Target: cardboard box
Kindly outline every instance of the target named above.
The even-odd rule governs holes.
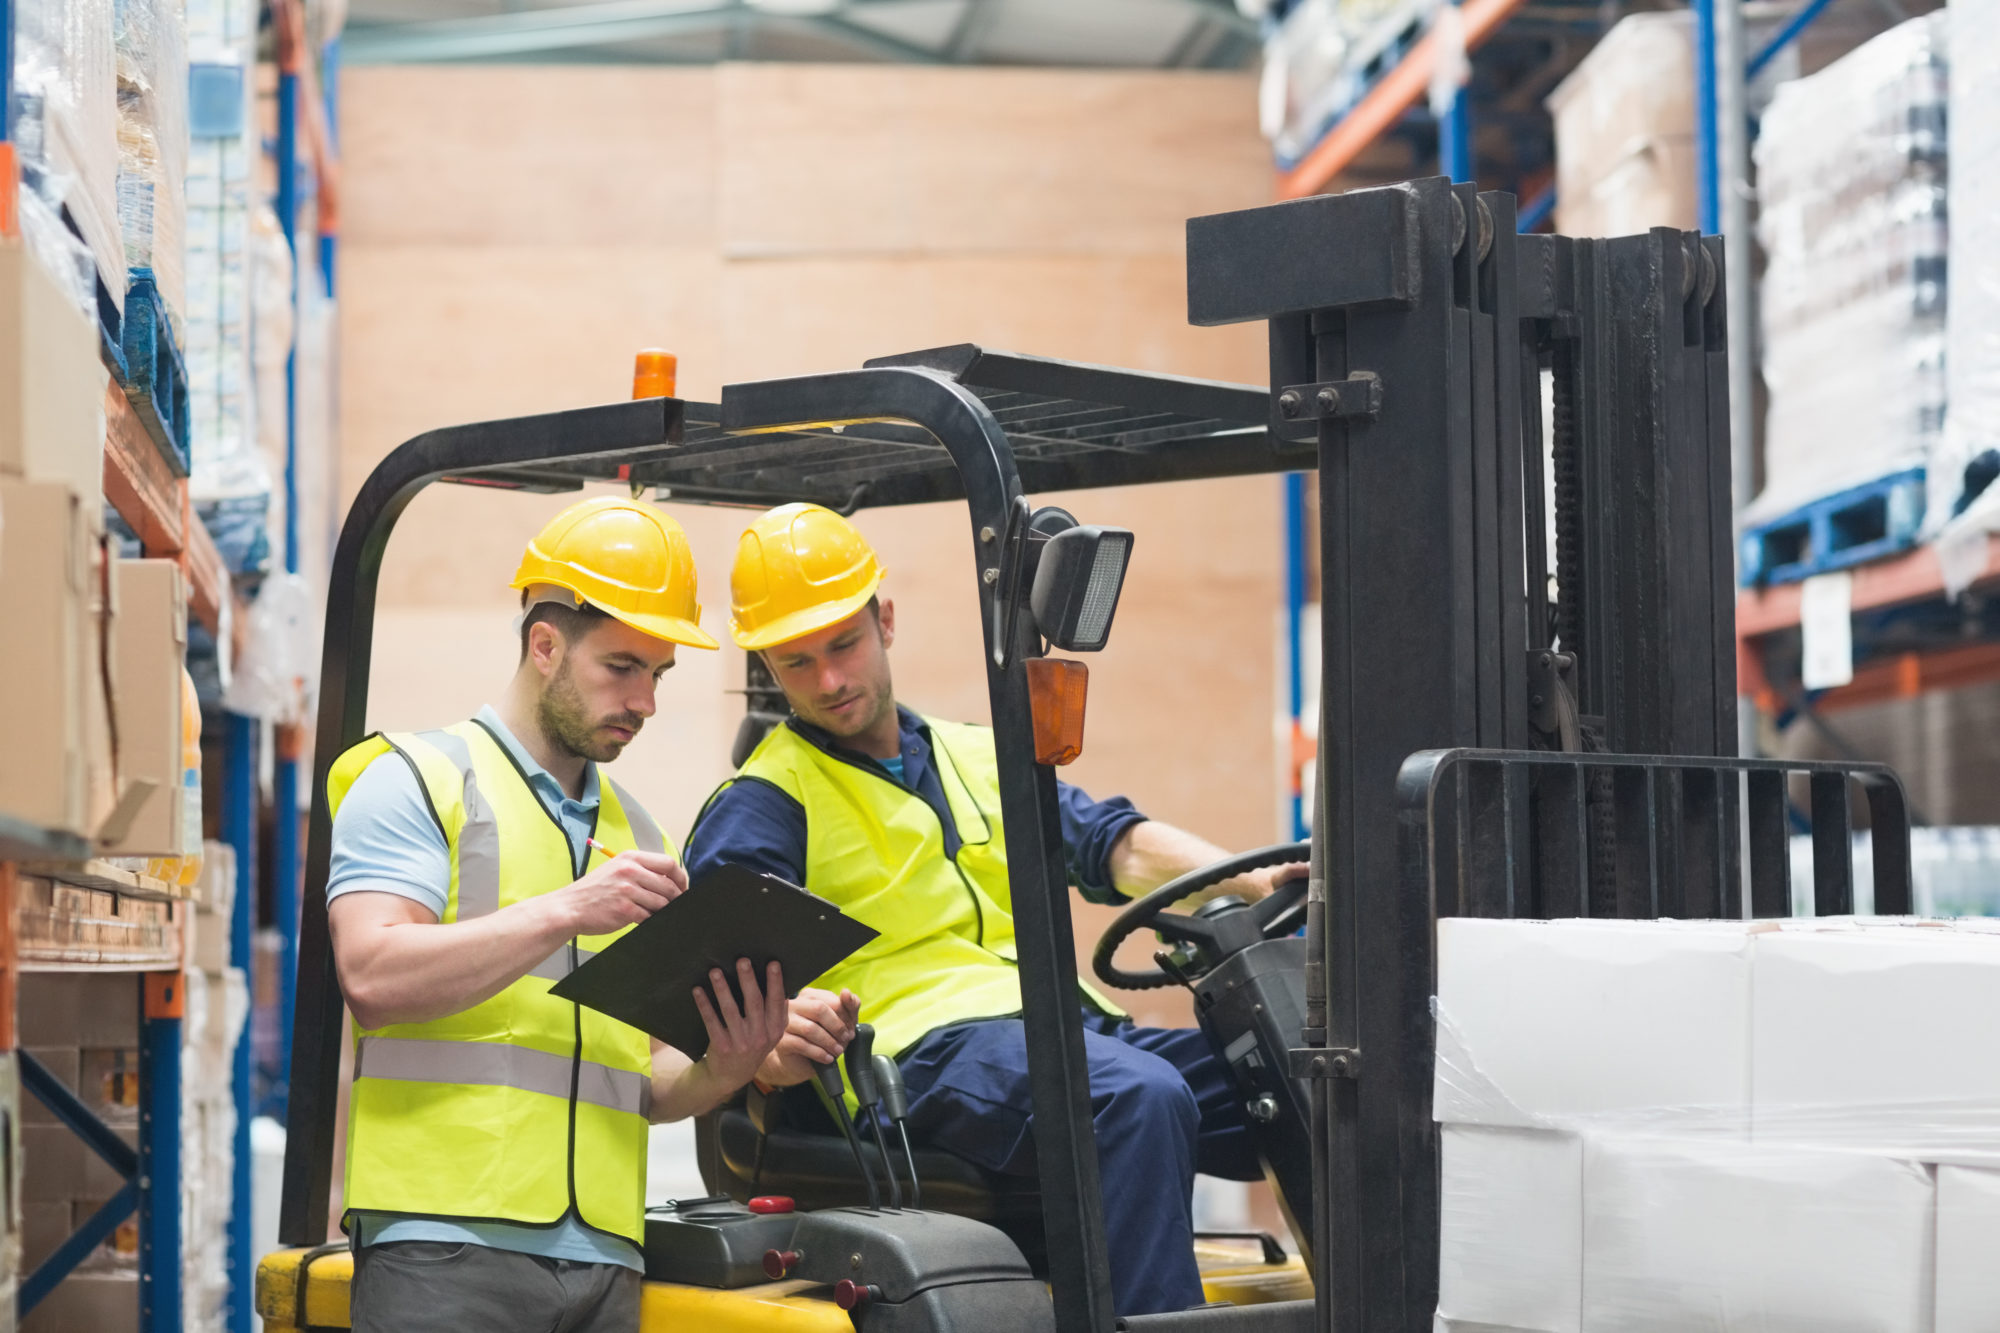
[[[1929,926],[1847,923],[1833,928],[1772,930],[1760,935],[1757,946],[1753,1077],[1753,1132],[1759,1139],[1839,1143],[1937,1160],[1992,1164],[2000,1150],[2000,1125],[1989,1109],[2000,1100],[2000,1062],[1989,1055],[2000,1048],[2000,934]],[[1854,1108],[1835,1115],[1815,1108]]]
[[[112,643],[118,729],[118,775],[120,783],[151,782],[154,788],[121,838],[106,844],[106,851],[119,856],[181,856],[199,850],[189,844],[183,819],[182,672],[187,644],[187,607],[184,580],[177,564],[170,559],[117,560],[111,565],[118,611]]]
[[[26,1054],[34,1058],[64,1087],[73,1092],[77,1087],[80,1063],[80,1051],[73,1047],[51,1047],[44,1046],[26,1048]],[[60,1123],[39,1098],[24,1088],[21,1095],[21,1119],[23,1124],[38,1125],[55,1125]]]
[[[26,973],[20,978],[17,1002],[18,1042],[24,1047],[133,1048],[140,1043],[140,985],[132,974],[52,973]]]
[[[104,401],[109,378],[98,353],[98,332],[19,242],[0,244],[0,474],[32,481],[60,484],[79,497],[102,494],[105,429]]]
[[[1694,143],[1690,134],[1659,135],[1630,146],[1622,157],[1597,169],[1597,175],[1573,179],[1568,186],[1558,186],[1557,225],[1561,235],[1607,237],[1639,235],[1658,225],[1690,230],[1697,226]]]
[[[73,1233],[72,1205],[65,1203],[24,1203],[21,1216],[22,1274],[31,1273]]]
[[[66,484],[26,482],[0,476],[0,622],[20,627],[26,650],[0,654],[0,729],[8,738],[7,762],[0,765],[0,810],[30,823],[87,837],[94,832],[89,801],[90,761],[86,748],[86,696],[103,694],[102,662],[92,655],[88,621],[93,603],[89,583],[100,502],[87,503]]]
[[[140,1105],[139,1053],[136,1048],[90,1048],[79,1051],[79,1081],[75,1088],[80,1100],[105,1123],[115,1125],[137,1125]]]
[[[1439,1057],[1434,1087],[1434,1116],[1443,1123],[1535,1125],[1538,1117],[1581,1115],[1668,1106],[1710,1107],[1709,1119],[1749,1106],[1752,940],[1745,924],[1725,922],[1511,921],[1453,918],[1438,922]]]
[[[1872,1333],[1930,1333],[1933,1283],[1935,1185],[1926,1167],[1869,1154],[1694,1139],[1624,1138],[1608,1135],[1589,1137],[1584,1152],[1583,1328],[1637,1333],[1713,1330],[1838,1329]]]
[[[2000,1250],[2000,1171],[1946,1166],[1937,1169],[1936,1333],[1993,1333],[2000,1328],[2000,1264],[1994,1261]]]
[[[138,1215],[135,1209],[79,1264],[79,1271],[136,1270],[139,1256],[139,1228]],[[76,1200],[70,1206],[71,1230],[79,1229],[110,1200],[104,1199]]]
[[[124,1187],[125,1180],[66,1126],[23,1126],[21,1184],[23,1203],[72,1203],[78,1200],[108,1199]],[[137,1147],[137,1125],[113,1127],[115,1133],[128,1144]]]
[[[1538,1333],[1580,1333],[1583,1280],[1582,1231],[1583,1143],[1578,1135],[1560,1131],[1446,1125],[1441,1128],[1440,1263],[1436,1333],[1495,1333],[1498,1329]]]
[[[78,1273],[57,1286],[20,1324],[20,1333],[137,1333],[138,1325],[138,1277],[136,1272]]]
[[[1694,129],[1694,60],[1691,24],[1686,10],[1631,15],[1618,22],[1544,102],[1553,120],[1557,151],[1558,209],[1566,234],[1623,234],[1567,230],[1574,207],[1645,145],[1661,139],[1691,141]]]
[[[1742,924],[1587,921],[1534,922],[1456,918],[1439,921],[1437,1057],[1433,1097],[1441,1138],[1440,1330],[1576,1333],[1583,1326],[1584,1145],[1570,1120],[1664,1106],[1702,1105],[1710,1129],[1742,1133],[1748,1117],[1752,939]]]

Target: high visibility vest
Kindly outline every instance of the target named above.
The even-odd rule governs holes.
[[[458,1013],[425,1022],[392,1024],[357,1034],[347,1138],[345,1208],[379,1213],[549,1225],[572,1213],[591,1228],[641,1243],[651,1071],[651,1039],[639,1030],[549,994],[552,985],[625,931],[574,938],[493,997]],[[450,853],[451,876],[442,923],[467,921],[569,885],[582,873],[561,824],[543,805],[505,747],[479,723],[468,721],[439,731],[371,736],[339,757],[329,775],[329,804],[334,813],[365,767],[392,754],[416,773]],[[604,778],[593,837],[612,854],[629,849],[670,850],[658,826],[621,788]]]
[[[854,991],[876,1033],[875,1051],[895,1056],[935,1028],[967,1020],[1018,1015],[1022,1007],[997,762],[990,728],[926,718],[936,765],[960,842],[955,856],[947,855],[943,824],[931,805],[876,766],[822,749],[786,723],[769,732],[732,781],[765,781],[799,802],[807,816],[805,887],[881,934],[811,985]],[[1107,1015],[1123,1013],[1082,982],[1081,999]]]

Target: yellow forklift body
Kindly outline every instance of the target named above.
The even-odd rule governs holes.
[[[852,1321],[823,1292],[815,1297],[806,1284],[792,1281],[729,1291],[648,1281],[642,1291],[640,1333],[673,1333],[692,1328],[708,1333],[852,1333]],[[255,1305],[267,1333],[294,1333],[351,1327],[349,1295],[353,1272],[352,1255],[345,1245],[274,1251],[259,1262]],[[1246,1256],[1240,1248],[1198,1243],[1196,1249],[1206,1301],[1245,1305],[1312,1298],[1312,1286],[1302,1261],[1295,1257],[1280,1265],[1264,1264]]]

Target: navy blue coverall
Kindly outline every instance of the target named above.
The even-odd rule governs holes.
[[[1198,1030],[1145,1028],[1085,1010],[1085,1041],[1115,1304],[1120,1315],[1183,1310],[1203,1303],[1192,1248],[1192,1185],[1196,1172],[1233,1180],[1259,1180],[1262,1170],[1228,1077]],[[909,1128],[916,1141],[956,1154],[999,1174],[1032,1178],[1036,1171],[1024,1026],[1015,1015],[936,1028],[899,1055],[910,1101]],[[767,783],[739,781],[715,796],[685,842],[691,877],[728,862],[805,885],[806,817],[803,806]],[[1059,783],[1059,808],[1071,880],[1088,900],[1124,902],[1111,882],[1108,858],[1120,835],[1145,818],[1122,796],[1098,802],[1074,786]],[[897,762],[884,764],[846,749],[827,733],[795,718],[788,723],[813,742],[863,764],[875,764],[937,810],[952,854],[956,833],[922,719],[900,708],[902,750]]]

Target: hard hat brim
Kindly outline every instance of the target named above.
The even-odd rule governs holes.
[[[622,623],[651,637],[680,645],[707,650],[719,650],[719,642],[693,622],[679,618],[615,610],[592,601],[591,604]]]
[[[731,634],[737,646],[746,651],[762,651],[799,639],[845,620],[865,607],[877,592],[882,576],[879,570],[860,591],[837,600],[821,603],[790,613],[752,631],[739,630],[732,617]]]

